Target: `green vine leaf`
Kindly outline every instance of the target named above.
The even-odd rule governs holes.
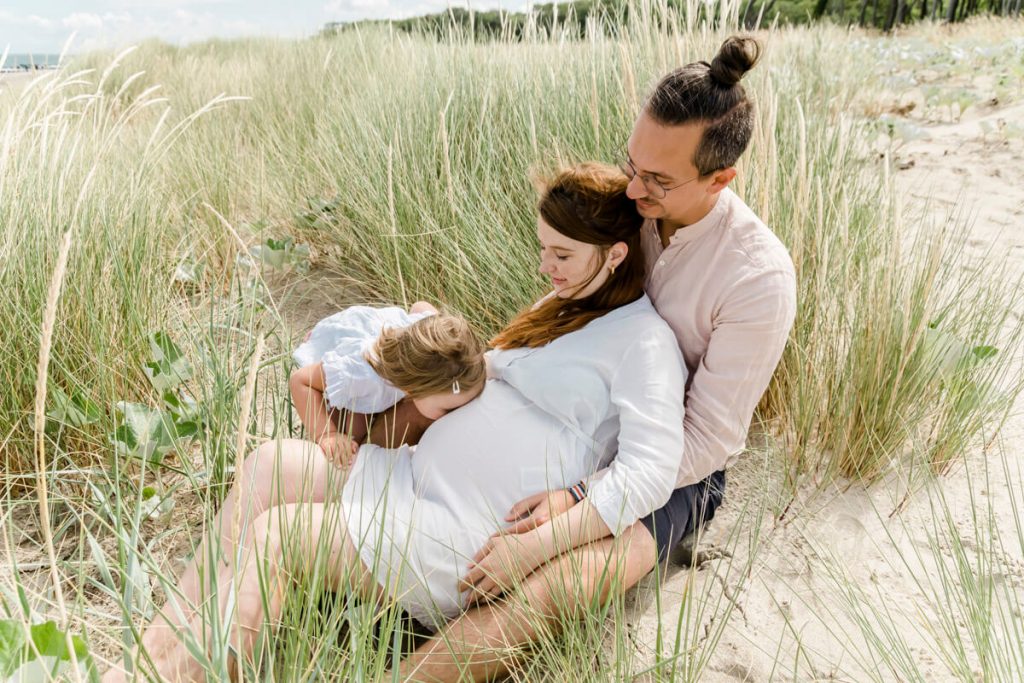
[[[144,364],[144,371],[155,389],[161,393],[175,388],[192,376],[192,367],[188,360],[180,349],[166,333],[157,332],[149,336],[151,360]]]

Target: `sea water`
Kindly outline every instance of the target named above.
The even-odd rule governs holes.
[[[22,68],[29,65],[42,66],[57,66],[59,59],[59,54],[40,54],[12,53],[7,55],[6,59],[0,67],[6,70]]]

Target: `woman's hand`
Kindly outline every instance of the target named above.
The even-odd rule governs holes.
[[[506,521],[515,523],[511,526],[499,531],[494,535],[519,534],[530,531],[538,527],[572,508],[577,503],[567,489],[557,489],[532,495],[516,503],[506,517]]]
[[[323,451],[327,459],[338,468],[343,469],[349,468],[354,460],[360,446],[345,434],[335,433],[322,437],[318,444]]]
[[[470,592],[469,599],[470,604],[488,601],[501,595],[519,582],[548,559],[534,534],[525,534],[500,535],[492,536],[474,557],[468,572],[460,581],[459,588],[460,592]]]

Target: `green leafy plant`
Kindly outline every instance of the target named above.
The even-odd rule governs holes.
[[[279,271],[287,272],[294,271],[301,273],[308,271],[310,251],[307,244],[296,244],[292,237],[285,237],[279,239],[267,238],[263,243],[249,248],[249,255],[255,262]]]
[[[119,454],[126,457],[143,459],[159,464],[169,452],[181,449],[185,443],[197,436],[199,429],[195,422],[179,422],[168,412],[137,403],[118,402],[116,406],[121,418],[111,440]]]
[[[26,627],[20,620],[1,620],[0,625],[0,676],[6,678],[12,676],[20,667],[41,657],[53,657],[59,662],[71,662],[71,656],[67,644],[67,634],[60,630],[55,621],[48,621]],[[79,661],[86,659],[89,653],[85,641],[79,636],[70,636],[75,655]]]
[[[186,287],[197,287],[202,281],[205,273],[206,263],[195,259],[190,253],[181,259],[175,269],[173,276],[174,281]]]
[[[166,333],[157,332],[149,336],[151,359],[144,364],[144,371],[154,388],[159,392],[175,388],[192,376],[192,369],[191,365],[180,349]]]
[[[185,448],[202,431],[199,405],[180,386],[194,374],[192,366],[177,344],[165,332],[155,332],[149,338],[151,357],[143,366],[144,372],[155,390],[160,393],[162,408],[153,407],[140,403],[121,401],[115,405],[119,420],[111,439],[118,454],[125,457],[142,459],[159,464],[168,453]]]
[[[53,406],[47,413],[51,425],[56,425],[80,428],[98,422],[102,415],[100,406],[77,391],[73,391],[70,395],[56,385],[51,385],[48,394]]]

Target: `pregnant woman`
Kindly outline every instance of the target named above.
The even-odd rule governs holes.
[[[464,609],[470,596],[458,589],[474,555],[504,524],[505,511],[530,494],[575,484],[607,464],[606,475],[592,483],[587,498],[563,517],[575,516],[569,538],[544,538],[537,552],[553,554],[584,541],[618,533],[665,503],[671,493],[682,452],[684,365],[674,336],[643,293],[644,265],[639,243],[640,218],[625,193],[627,180],[617,169],[586,163],[561,172],[548,183],[539,204],[540,271],[550,277],[554,291],[512,321],[493,341],[489,361],[490,379],[480,397],[431,425],[415,448],[387,449],[370,444],[362,446],[341,492],[344,524],[331,523],[330,467],[316,445],[294,440],[261,446],[251,457],[220,513],[221,542],[236,562],[218,561],[218,595],[224,604],[233,584],[238,587],[233,650],[246,659],[264,622],[279,615],[283,582],[311,576],[310,557],[328,551],[327,582],[333,587],[349,586],[394,599],[416,619],[435,628]],[[155,667],[163,676],[199,679],[204,671],[167,623],[181,623],[182,614],[167,607],[143,639]],[[182,577],[180,593],[191,602],[199,597],[196,563]],[[201,640],[202,621],[192,613],[190,627]]]

